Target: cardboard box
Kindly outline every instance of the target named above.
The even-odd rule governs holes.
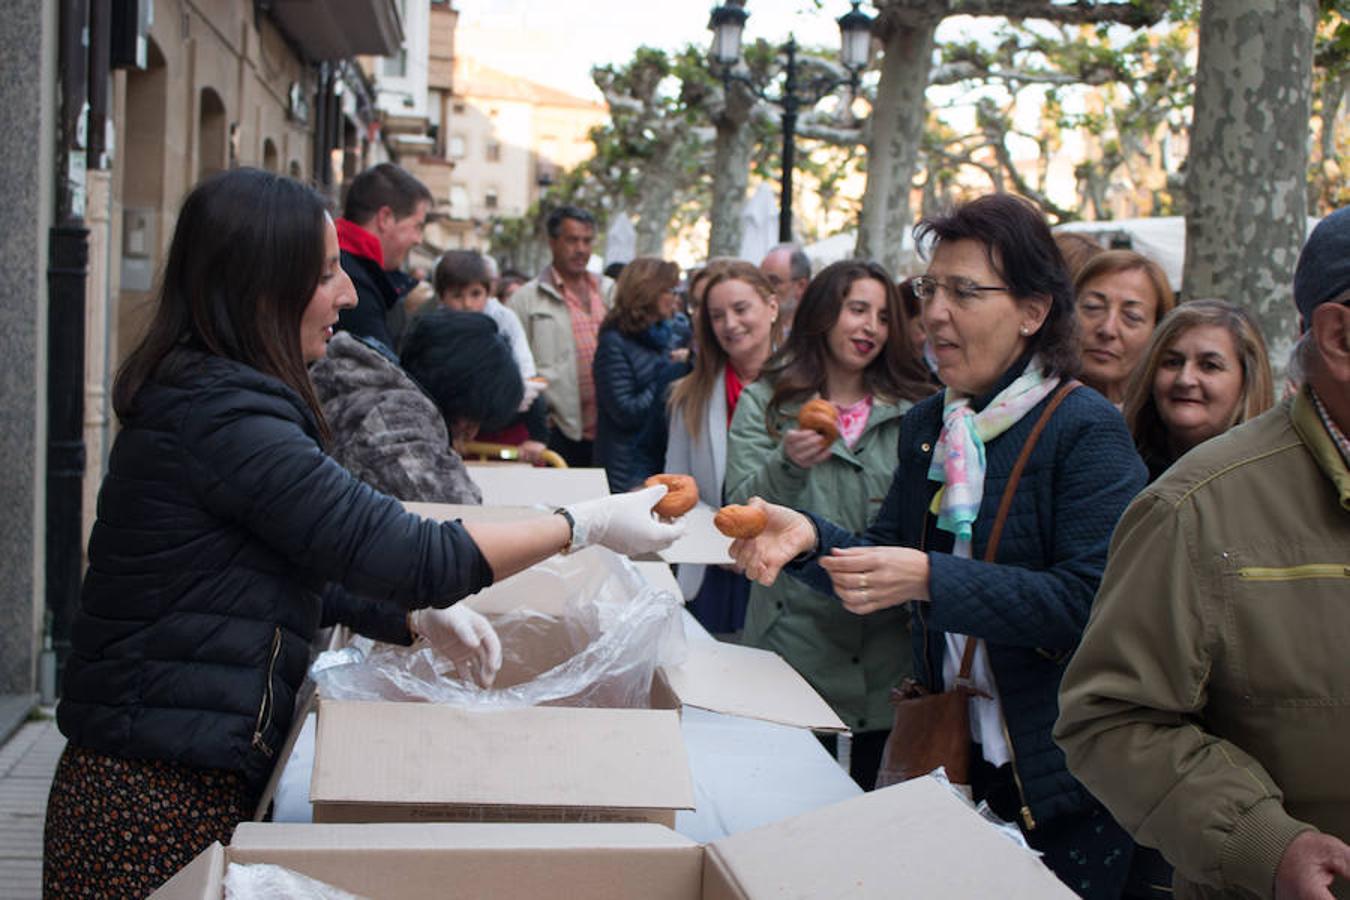
[[[608,482],[603,468],[544,468],[515,463],[467,463],[468,474],[482,492],[484,506],[512,506],[529,507],[537,504],[552,508],[609,495]]]
[[[767,900],[771,898],[1003,898],[1007,900],[1056,900],[1075,896],[1035,856],[993,828],[943,786],[930,779],[918,779],[702,846],[659,826],[647,824],[534,825],[410,824],[350,825],[240,825],[229,847],[213,844],[153,895],[158,900],[219,900],[228,862],[278,864],[361,896],[405,900],[494,897],[498,900],[579,897],[595,900]]]
[[[679,707],[686,705],[820,731],[845,732],[846,726],[812,688],[776,654],[712,641],[690,641],[684,664],[654,672],[649,709],[535,707],[496,711],[461,710],[435,704],[322,700],[319,709],[310,795],[315,822],[461,821],[646,821],[673,827],[676,810],[694,809],[694,791],[679,723]],[[501,582],[465,601],[489,615],[523,607],[550,613],[561,612],[568,592],[604,576],[615,556],[602,548],[589,548],[569,558],[566,570],[532,568]],[[530,642],[526,663],[505,666],[497,678],[499,687],[524,683],[574,653],[567,628],[560,618],[556,629],[531,629],[517,640]]]

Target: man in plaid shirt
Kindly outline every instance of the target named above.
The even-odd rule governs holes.
[[[565,205],[552,211],[545,222],[552,259],[537,278],[521,286],[512,296],[509,306],[521,320],[540,375],[549,381],[544,393],[550,408],[550,448],[558,452],[570,466],[591,466],[597,416],[592,366],[600,326],[610,306],[613,281],[587,271],[596,229],[594,217],[588,211]]]

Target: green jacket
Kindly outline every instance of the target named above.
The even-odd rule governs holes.
[[[747,644],[779,652],[827,700],[845,723],[855,731],[888,730],[892,721],[888,692],[913,670],[907,611],[903,606],[860,617],[846,610],[836,597],[824,595],[785,574],[770,588],[755,584],[751,591],[743,639]],[[772,387],[762,380],[747,387],[739,399],[729,432],[725,492],[728,503],[742,503],[752,496],[794,508],[810,510],[856,532],[862,532],[875,517],[890,484],[897,460],[900,418],[910,404],[895,405],[875,402],[865,430],[851,450],[842,439],[835,441],[829,459],[809,469],[799,468],[785,456],[780,435],[794,425],[799,404],[786,407],[778,423],[779,441],[766,431],[765,411]]]
[[[1082,643],[1063,677],[1056,734],[1072,770],[1140,842],[1158,847],[1176,868],[1177,897],[1272,896],[1275,867],[1291,839],[1312,827],[1350,842],[1350,781],[1344,765],[1350,750],[1350,474],[1305,393],[1192,451],[1134,501],[1115,530],[1109,560]],[[1350,896],[1350,884],[1340,881],[1338,896]]]
[[[524,284],[512,295],[508,307],[520,319],[540,376],[549,380],[543,393],[548,403],[553,426],[571,440],[581,440],[583,429],[576,343],[571,326],[571,312],[553,280],[550,268],[546,268],[539,277]],[[606,310],[612,307],[613,280],[602,277],[596,277]]]

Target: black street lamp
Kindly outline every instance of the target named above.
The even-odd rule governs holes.
[[[709,28],[714,34],[710,55],[715,70],[727,88],[733,80],[743,83],[762,99],[781,107],[782,163],[780,200],[779,241],[792,241],[792,184],[795,165],[795,134],[798,111],[804,104],[808,109],[845,83],[856,93],[861,75],[871,56],[871,30],[874,20],[859,10],[860,0],[851,0],[852,10],[838,19],[841,35],[841,60],[849,75],[843,78],[826,75],[801,83],[798,79],[795,37],[790,34],[787,43],[782,47],[784,80],[781,95],[772,96],[734,69],[741,57],[742,32],[749,15],[741,5],[724,4],[712,9]]]

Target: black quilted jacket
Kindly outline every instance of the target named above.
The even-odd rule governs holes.
[[[232,361],[183,349],[137,397],[137,408],[116,439],[100,494],[80,606],[76,613],[58,718],[61,731],[76,745],[108,755],[239,771],[255,789],[265,783],[291,719],[326,600],[343,619],[370,617],[375,606],[445,606],[491,583],[491,570],[461,525],[425,522],[349,474],[320,449],[315,421],[298,395],[278,381]]]

